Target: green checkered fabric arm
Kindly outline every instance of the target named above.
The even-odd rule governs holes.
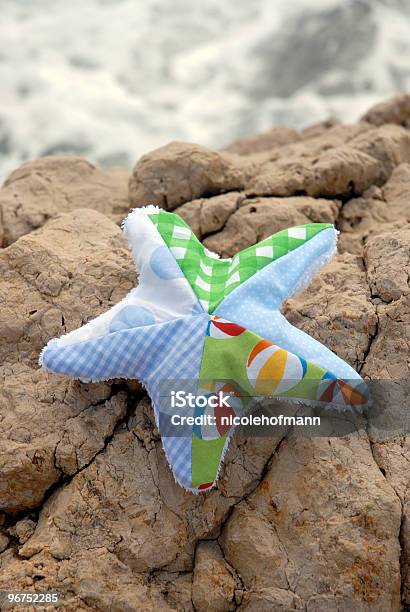
[[[293,227],[279,232],[250,247],[239,252],[233,258],[221,259],[203,246],[186,223],[178,215],[161,210],[149,215],[150,219],[156,226],[165,243],[170,249],[200,302],[206,312],[212,313],[226,296],[256,273],[267,265],[297,248],[325,229],[333,226],[331,224],[317,223]]]

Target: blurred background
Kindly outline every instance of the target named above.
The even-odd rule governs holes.
[[[396,92],[410,89],[410,0],[204,0],[200,2],[189,0],[39,0],[0,0],[2,15],[0,29],[0,172],[3,176],[27,159],[49,154],[80,154],[100,164],[132,166],[140,155],[173,139],[191,141],[218,148],[239,138],[277,126],[302,127],[332,115],[346,122],[355,120],[372,104]]]

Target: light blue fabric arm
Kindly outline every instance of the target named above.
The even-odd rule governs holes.
[[[337,233],[332,227],[321,232],[308,242],[268,265],[236,289],[219,305],[214,314],[243,326],[269,341],[282,347],[289,351],[317,364],[343,379],[356,379],[361,378],[354,369],[322,344],[305,333],[291,325],[278,310],[284,300],[304,286],[308,284],[315,273],[332,258],[335,252]]]
[[[200,346],[204,333],[206,315],[200,315],[196,317],[185,317],[158,324],[122,329],[76,343],[66,343],[64,337],[51,340],[44,349],[40,357],[40,362],[47,370],[89,382],[93,382],[115,378],[123,378],[138,379],[144,382],[152,381],[158,376],[166,377],[171,365],[172,376],[176,378],[180,377],[180,355],[193,346],[193,337]]]
[[[53,340],[46,345],[39,362],[48,370],[58,374],[62,374],[88,382],[95,382],[119,377],[145,380],[150,371],[153,357],[160,357],[160,351],[164,349],[167,337],[166,330],[174,330],[177,326],[174,322],[160,325],[152,325],[116,331],[72,344],[65,345],[61,340]],[[162,340],[158,333],[159,326],[164,328]]]
[[[168,388],[167,382],[173,385],[173,381],[181,381],[179,388],[189,387],[189,391],[196,391],[191,387],[198,379],[206,327],[210,317],[203,313],[196,316],[185,317],[159,324],[121,330],[88,340],[69,345],[62,345],[60,340],[53,340],[45,347],[40,360],[43,366],[54,373],[66,375],[86,381],[96,381],[114,378],[128,378],[142,380],[151,396],[157,425],[160,423],[159,413],[169,412],[169,396],[164,395],[164,390]],[[176,481],[187,489],[192,488],[192,427],[188,435],[167,436],[165,431],[161,430],[163,447]]]

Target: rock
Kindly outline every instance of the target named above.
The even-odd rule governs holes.
[[[235,609],[234,599],[236,582],[232,574],[223,558],[221,550],[216,542],[200,542],[196,550],[192,587],[192,600],[196,610],[199,612],[226,612]]]
[[[144,156],[137,162],[129,182],[129,198],[132,205],[138,207],[148,204],[156,204],[167,210],[172,210],[184,203],[205,196],[214,195],[243,188],[246,176],[243,163],[239,157],[237,160],[226,153],[218,153],[197,145],[179,142],[173,142]]]
[[[372,126],[366,123],[362,123],[343,125],[336,121],[332,120],[327,120],[308,127],[301,132],[302,140],[286,145],[271,151],[267,159],[270,162],[293,158],[307,158],[311,156],[317,157],[349,143],[357,137],[372,130]]]
[[[226,460],[221,470],[221,480],[219,484],[219,489],[223,495],[238,502],[243,497],[251,493],[257,486],[264,471],[275,451],[279,447],[282,438],[278,436],[249,437],[251,438],[242,437],[240,433],[236,433],[232,440],[226,456]]]
[[[237,192],[233,192],[205,199],[194,200],[177,208],[175,212],[181,216],[190,226],[199,239],[209,234],[222,230],[226,222],[244,199],[244,196]]]
[[[24,544],[33,534],[35,530],[36,526],[36,522],[28,518],[24,518],[16,523],[13,527],[9,529],[9,533],[13,536],[17,538],[21,544]]]
[[[7,547],[9,543],[9,538],[5,535],[1,533],[0,534],[0,553],[2,553]]]
[[[129,208],[127,193],[128,172],[124,170],[101,170],[84,159],[77,157],[46,157],[25,164],[12,173],[6,180],[0,192],[0,246],[7,246],[22,236],[43,225],[48,219],[56,217],[59,213],[71,211],[80,208],[89,208],[97,210],[116,221],[120,220],[126,215]]]
[[[270,588],[265,588],[261,589],[248,591],[245,595],[240,609],[249,612],[269,612],[273,610],[276,612],[283,612],[303,610],[303,604],[298,596],[284,589]]]
[[[182,573],[159,572],[153,577],[152,584],[157,585],[159,588],[166,602],[172,610],[180,610],[184,612],[195,612],[192,603],[192,572]]]
[[[410,366],[410,293],[408,277],[410,250],[410,227],[408,226],[400,230],[378,235],[368,241],[364,250],[364,255],[370,287],[374,297],[380,298],[380,302],[376,307],[378,322],[376,333],[372,336],[365,365],[363,372],[370,377],[379,378],[386,380],[408,378]]]
[[[299,225],[314,222],[335,222],[341,204],[335,201],[305,197],[294,197],[292,198],[248,198],[239,203],[238,209],[233,212],[220,232],[214,234],[204,239],[204,243],[206,247],[224,257],[231,256],[236,252],[253,244],[276,232],[293,225]],[[208,209],[204,208],[204,212]]]
[[[408,379],[410,328],[408,273],[410,177],[409,135],[399,102],[391,103],[388,122],[369,119],[348,126],[329,120],[299,132],[279,129],[216,152],[194,145],[175,142],[145,156],[137,163],[130,181],[130,200],[123,194],[125,171],[102,171],[77,158],[53,158],[31,163],[13,173],[0,193],[0,229],[5,247],[0,254],[0,590],[56,590],[62,594],[64,610],[214,610],[342,611],[400,610],[410,606],[410,519],[409,440],[405,429],[378,431],[371,418],[366,431],[341,438],[263,437],[235,436],[226,456],[217,489],[206,495],[193,496],[176,485],[166,462],[148,396],[138,382],[117,380],[87,385],[40,371],[37,355],[48,339],[80,326],[120,300],[137,283],[129,251],[116,223],[129,207],[153,202],[181,213],[207,247],[226,257],[285,227],[312,222],[334,222],[340,231],[340,254],[317,275],[309,287],[282,305],[287,318],[338,353],[381,389],[388,421],[394,425],[407,406],[401,381]],[[389,379],[396,391],[397,406],[385,395]]]
[[[235,153],[241,155],[247,155],[266,151],[292,143],[299,141],[301,137],[300,133],[294,129],[282,127],[277,127],[256,136],[240,139],[222,150],[232,153]]]
[[[400,547],[398,542],[401,514],[401,505],[394,492],[383,477],[373,460],[366,440],[354,436],[347,439],[299,438],[283,442],[266,476],[254,493],[238,504],[224,527],[220,540],[226,559],[238,573],[250,595],[250,609],[295,609],[342,610],[400,610]],[[254,590],[259,601],[259,607],[252,603]]]
[[[142,157],[136,165],[129,182],[129,197],[133,206],[141,206],[147,203],[157,204],[168,210],[173,210],[179,205],[196,199],[231,191],[244,190],[248,196],[281,196],[306,195],[316,197],[344,198],[360,195],[372,185],[382,185],[389,177],[395,167],[401,163],[410,161],[410,134],[402,126],[388,125],[373,128],[364,122],[358,125],[345,127],[338,125],[306,135],[302,140],[276,148],[268,154],[260,156],[258,145],[249,145],[246,156],[214,152],[199,146],[186,143],[173,142]]]
[[[175,209],[175,212],[181,216],[186,222],[190,227],[195,234],[198,239],[201,239],[202,235],[201,220],[201,211],[204,200],[202,199],[197,199],[190,202],[183,204]],[[222,196],[214,196],[218,198]],[[210,198],[211,200],[215,198]],[[225,197],[225,195],[221,197]]]
[[[382,379],[377,388],[378,397],[391,421],[391,429],[384,430],[380,431],[370,428],[373,456],[386,480],[394,489],[402,504],[402,523],[400,535],[403,595],[404,605],[410,605],[410,499],[408,493],[410,485],[408,466],[410,451],[410,440],[406,435],[408,431],[407,421],[408,385],[403,382],[408,381],[410,366],[410,292],[408,278],[410,247],[410,225],[388,232],[380,233],[366,242],[364,256],[369,284],[373,295],[380,299],[376,308],[378,323],[376,332],[372,337],[363,371],[364,375],[376,379]],[[392,398],[396,400],[393,405]]]
[[[364,251],[364,257],[366,262],[367,276],[372,296],[377,296],[387,303],[398,300],[403,296],[409,293],[409,276],[408,272],[410,268],[410,225],[404,228],[387,233],[383,233],[374,237],[366,243]],[[392,276],[392,270],[396,271]]]
[[[306,139],[308,138],[311,139],[318,136],[321,136],[328,131],[336,127],[341,125],[340,121],[336,117],[331,117],[324,120],[318,122],[303,129],[301,133],[303,138]],[[342,126],[345,128],[348,126]]]
[[[145,572],[157,569],[170,572],[191,570],[195,540],[215,537],[232,504],[236,502],[235,487],[241,495],[255,486],[272,451],[272,441],[268,441],[258,449],[256,460],[252,453],[243,461],[239,461],[235,474],[229,473],[232,483],[226,483],[224,476],[219,490],[214,491],[208,496],[193,496],[176,485],[167,464],[159,441],[152,437],[149,445],[135,434],[130,422],[129,427],[118,430],[103,452],[97,455],[92,463],[77,474],[66,487],[58,490],[44,506],[36,531],[32,537],[20,550],[20,554],[28,558],[45,550],[58,560],[80,555],[85,548],[107,548],[135,572]],[[242,452],[234,443],[227,456]]]
[[[408,124],[410,117],[410,94],[402,93],[404,94],[399,95],[377,104],[369,109],[362,118],[362,120],[377,126],[389,123],[404,125]]]
[[[8,550],[0,556],[0,590],[9,590],[12,583],[14,590],[43,591],[58,591],[63,610],[69,611],[108,610],[115,612],[127,610],[131,612],[145,611],[150,612],[176,610],[168,605],[159,587],[148,582],[143,576],[136,574],[105,549],[85,550],[82,559],[75,558],[68,560],[57,561],[47,554],[39,555],[35,559],[23,560]]]
[[[126,407],[125,394],[112,392],[109,384],[83,386],[66,380],[52,381],[48,375],[29,367],[30,366],[1,367],[3,377],[7,375],[6,383],[0,392],[0,410],[6,414],[0,425],[3,438],[0,447],[0,491],[1,509],[12,513],[36,507],[41,503],[48,489],[58,481],[62,473],[70,474],[87,464],[104,445],[105,440],[112,434],[113,427],[104,411],[114,412],[118,421],[124,413]],[[77,422],[78,431],[73,434],[73,421]],[[78,446],[72,446],[75,440]]]
[[[86,465],[103,446],[105,439],[112,435],[116,423],[126,412],[126,394],[114,389],[107,383],[85,385],[46,373],[38,367],[38,353],[49,339],[75,328],[96,314],[108,308],[126,294],[135,282],[133,266],[120,229],[103,215],[92,210],[79,210],[49,222],[44,228],[23,237],[0,253],[1,284],[0,335],[1,376],[4,381],[0,390],[0,509],[11,513],[34,508],[41,502],[47,490],[56,483],[62,473],[70,474]]]
[[[303,293],[288,300],[284,305],[283,311],[289,321],[296,326],[326,345],[354,367],[360,370],[363,365],[371,339],[376,332],[378,321],[375,308],[370,299],[370,292],[366,282],[366,273],[360,258],[347,253],[338,257],[320,271]]]
[[[383,187],[381,191],[381,197],[388,203],[389,215],[386,219],[387,223],[390,219],[390,222],[399,221],[408,223],[410,219],[409,200],[410,190],[409,186],[410,176],[410,164],[400,164],[393,172],[390,178]]]
[[[10,247],[0,251],[0,267],[2,283],[0,287],[2,306],[0,313],[0,324],[2,331],[0,342],[0,362],[15,361],[23,354],[25,362],[37,365],[38,353],[49,338],[69,331],[81,325],[87,320],[106,310],[109,304],[115,303],[135,285],[135,272],[126,242],[120,229],[103,215],[91,210],[79,210],[49,222],[43,229],[25,236]]]
[[[410,134],[402,127],[389,125],[367,130],[345,143],[328,149],[316,155],[309,150],[309,140],[303,141],[304,155],[302,150],[286,158],[282,149],[280,159],[263,163],[246,186],[247,195],[256,196],[288,196],[300,194],[316,197],[350,197],[361,194],[372,185],[382,185],[387,179],[396,165],[410,161]]]
[[[389,229],[393,231],[410,222],[410,164],[401,164],[393,172],[386,184],[381,189],[373,187],[369,189],[359,198],[353,198],[343,206],[339,220],[339,226],[342,231],[339,247],[342,250],[347,250],[361,255],[364,242],[381,232],[385,232]]]
[[[82,410],[80,414],[72,417],[66,421],[64,431],[55,449],[55,465],[65,474],[73,474],[86,466],[103,447],[105,442],[113,433],[116,425],[126,413],[127,399],[127,394],[122,391],[104,401],[102,409],[92,405]]]
[[[406,497],[405,503],[403,507],[403,516],[402,523],[401,540],[403,548],[402,563],[403,598],[404,603],[409,606],[410,602],[410,503],[408,498]],[[407,447],[407,453],[409,450]]]

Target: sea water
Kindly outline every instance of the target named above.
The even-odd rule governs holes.
[[[398,91],[410,89],[410,0],[204,0],[200,3],[188,0],[37,0],[0,0],[0,173],[2,177],[24,161],[47,154],[78,154],[105,166],[118,165],[132,166],[140,155],[173,139],[197,142],[212,147],[221,147],[240,137],[282,125],[300,128],[329,116],[335,116],[347,122],[357,119],[371,104]]]

